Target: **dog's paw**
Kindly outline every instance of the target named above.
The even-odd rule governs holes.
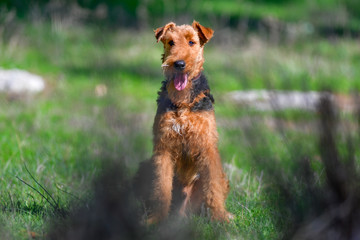
[[[227,212],[227,217],[229,221],[231,221],[235,219],[235,216],[231,213]]]
[[[150,226],[158,223],[159,221],[160,220],[156,217],[150,217],[144,221],[145,223],[145,225]]]
[[[235,219],[235,216],[232,214],[226,211],[224,211],[222,212],[213,214],[212,216],[212,220],[221,221],[221,222],[225,222],[229,223],[230,221]]]

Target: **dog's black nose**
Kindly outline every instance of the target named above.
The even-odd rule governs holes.
[[[186,66],[185,61],[181,60],[178,61],[174,62],[174,67],[178,70],[184,70],[185,68],[185,64]]]

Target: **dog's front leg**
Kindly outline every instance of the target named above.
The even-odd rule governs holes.
[[[174,173],[174,164],[171,157],[171,154],[167,152],[163,152],[161,153],[156,153],[152,158],[155,168],[155,178],[153,183],[154,188],[152,197],[153,207],[151,214],[147,221],[148,224],[156,223],[167,217],[169,212],[171,203],[172,195],[172,185]]]
[[[229,189],[229,184],[225,174],[222,167],[221,162],[220,156],[216,147],[211,147],[203,150],[198,162],[199,166],[198,166],[200,174],[200,179],[203,189],[204,198],[206,206],[210,208],[212,215],[212,219],[216,220],[227,221],[233,217],[225,208],[225,202]]]

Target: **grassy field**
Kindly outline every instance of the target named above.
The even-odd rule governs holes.
[[[146,160],[151,156],[152,142],[151,128],[156,109],[157,92],[163,78],[160,65],[161,45],[156,43],[151,30],[142,32],[127,30],[111,31],[95,27],[79,26],[68,27],[38,23],[33,25],[21,24],[14,34],[0,42],[0,66],[5,69],[16,68],[28,70],[45,77],[47,88],[43,93],[33,96],[0,94],[0,221],[4,223],[0,230],[5,236],[15,239],[27,239],[32,232],[39,237],[46,237],[51,220],[57,213],[54,209],[68,210],[72,201],[79,199],[89,199],[91,195],[92,180],[100,174],[105,159],[122,162],[129,176],[134,174],[140,161]],[[215,108],[220,138],[219,147],[231,184],[231,192],[227,201],[228,208],[236,217],[232,224],[214,224],[201,217],[193,217],[197,239],[278,239],[291,234],[289,227],[294,221],[290,206],[285,204],[280,191],[276,186],[280,177],[286,184],[297,183],[291,187],[300,199],[303,179],[297,177],[299,160],[304,157],[309,158],[321,185],[323,165],[318,161],[319,153],[316,132],[316,114],[297,111],[273,112],[260,112],[237,105],[225,97],[229,91],[252,89],[320,90],[325,89],[344,94],[360,90],[360,52],[358,41],[350,39],[313,39],[281,45],[269,44],[254,36],[244,45],[218,45],[210,42],[205,50],[205,67],[216,102]],[[39,192],[46,195],[44,191],[34,180],[31,175],[55,198],[51,205],[38,193],[23,183],[20,179],[35,187]],[[95,89],[100,84],[107,86],[107,95],[97,96]],[[351,122],[353,117],[342,113],[341,118]],[[305,209],[307,203],[299,203]],[[301,218],[302,210],[298,209]]]

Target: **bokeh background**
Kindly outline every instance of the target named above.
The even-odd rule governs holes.
[[[0,231],[4,239],[200,239],[358,239],[360,221],[358,184],[359,176],[359,125],[357,97],[360,85],[360,0],[225,0],[221,1],[110,0],[1,0],[0,5],[0,70],[21,69],[40,76],[45,82],[44,88],[35,93],[25,90],[19,92],[3,87],[0,94]],[[179,222],[176,217],[160,227],[147,228],[140,224],[141,203],[134,197],[132,179],[140,163],[149,159],[152,152],[152,125],[156,110],[157,93],[163,79],[161,64],[162,45],[155,42],[153,30],[171,21],[181,24],[191,24],[194,19],[215,31],[214,37],[205,47],[205,71],[216,101],[215,110],[219,134],[219,148],[231,185],[226,207],[236,216],[231,224],[211,222],[207,216],[192,216],[186,221]]]

